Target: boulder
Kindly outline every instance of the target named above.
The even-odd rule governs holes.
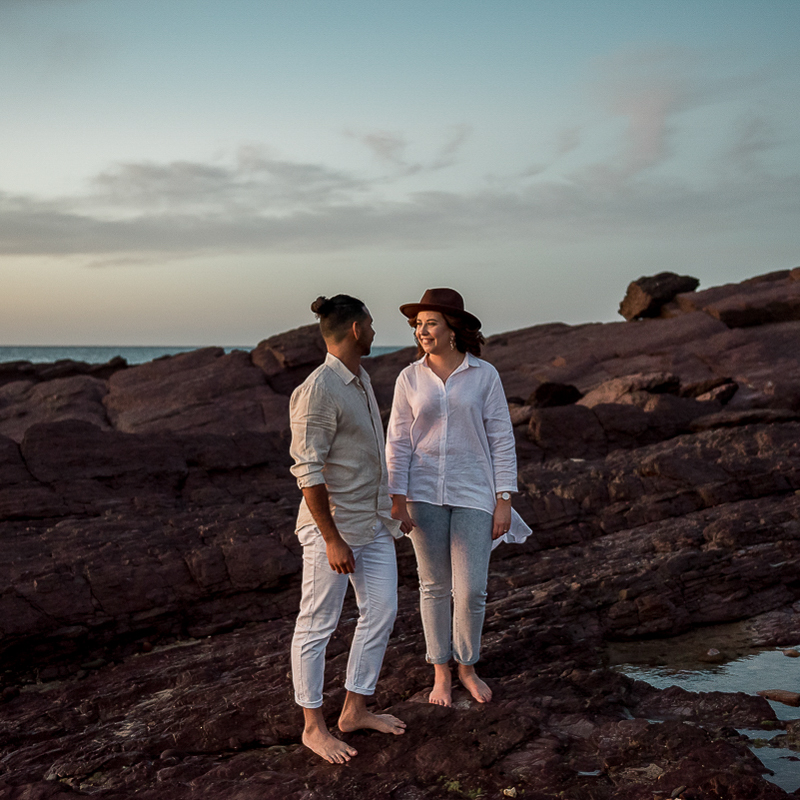
[[[17,361],[0,363],[0,386],[21,380],[40,382],[83,375],[88,375],[99,379],[105,380],[116,371],[127,368],[127,361],[119,356],[115,356],[107,362],[102,364],[92,364],[85,362],[68,359],[59,360],[54,363],[34,363],[27,361]]]
[[[5,487],[31,481],[32,477],[27,468],[21,456],[18,444],[13,440],[4,436],[0,436],[0,486]]]
[[[794,707],[800,707],[800,693],[784,690],[774,689],[768,690],[761,690],[756,693],[766,699],[786,705]]]
[[[528,399],[527,403],[536,408],[544,408],[561,406],[574,404],[582,398],[583,394],[574,385],[545,381],[538,386]]]
[[[576,405],[570,405],[550,408],[533,409],[529,419],[528,428],[530,440],[544,451],[546,457],[563,457],[577,459],[595,459],[605,456],[608,451],[608,443],[606,435],[596,415],[587,407]]]
[[[483,355],[500,371],[507,396],[528,397],[539,384],[546,381],[573,385],[583,393],[608,380],[633,374],[668,373],[677,377],[683,385],[723,376],[731,377],[730,373],[717,372],[715,358],[729,343],[714,337],[732,333],[723,323],[701,312],[668,319],[646,319],[632,325],[626,322],[570,326],[561,324],[542,325],[489,338]]]
[[[110,419],[116,429],[128,433],[183,431],[228,434],[244,431],[280,431],[288,428],[288,399],[271,389],[262,370],[252,364],[249,353],[237,350],[227,354],[220,348],[207,348],[160,359],[116,373],[109,379],[109,392],[104,401]]]
[[[694,312],[667,319],[643,320],[632,326],[624,322],[575,326],[545,325],[489,338],[484,356],[499,369],[507,396],[528,397],[533,389],[545,381],[570,384],[585,394],[611,380],[638,374],[673,375],[682,386],[736,384],[737,389],[728,388],[726,401],[734,408],[800,408],[800,358],[796,344],[800,339],[800,322],[795,321],[732,329],[705,313]]]
[[[47,485],[43,485],[31,475],[21,455],[19,445],[11,439],[0,436],[0,520],[35,519],[60,516],[68,513],[68,505],[60,494]]]
[[[626,294],[619,307],[619,313],[628,321],[647,317],[655,317],[659,316],[662,306],[672,300],[676,295],[694,291],[699,284],[699,280],[690,276],[681,276],[671,272],[663,272],[651,277],[641,277],[629,285]]]
[[[312,324],[273,336],[259,343],[251,353],[252,363],[263,372],[272,389],[280,394],[290,395],[293,389],[298,385],[318,366],[324,361],[327,349],[318,324]]]
[[[599,458],[618,448],[632,449],[668,439],[690,431],[696,419],[709,419],[722,407],[710,398],[704,402],[667,393],[678,390],[678,383],[672,376],[650,375],[646,376],[629,376],[604,383],[589,392],[574,405],[533,410],[527,415],[529,440],[543,450],[546,458]],[[521,418],[519,411],[514,417]]]
[[[106,381],[87,375],[79,375],[71,377],[61,378],[40,382],[26,379],[0,385],[0,434],[21,442],[27,429],[32,425],[70,419],[82,420],[104,429],[111,428],[103,402],[108,391]]]
[[[176,484],[187,473],[187,467],[182,448],[174,441],[167,438],[122,433],[115,431],[104,431],[89,423],[71,420],[65,422],[35,425],[28,430],[21,445],[21,452],[28,470],[39,482],[52,484],[61,481],[100,480],[124,480],[141,487],[152,480],[155,486],[163,486],[165,481]]]
[[[800,320],[800,268],[792,270],[783,270],[755,277],[738,284],[729,284],[699,292],[678,295],[673,303],[664,309],[664,315],[702,311],[719,320],[731,328],[737,328]]]
[[[665,373],[650,373],[625,376],[606,381],[595,387],[576,402],[590,408],[600,404],[624,402],[636,405],[648,403],[649,399],[646,395],[652,395],[669,393],[677,394],[680,388],[680,381],[676,376]]]

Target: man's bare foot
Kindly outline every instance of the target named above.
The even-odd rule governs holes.
[[[343,732],[350,732],[362,729],[370,729],[385,733],[399,735],[405,733],[406,723],[390,714],[375,714],[366,709],[366,696],[349,691],[348,690],[338,724],[339,729]]]
[[[492,691],[484,681],[478,677],[473,665],[460,665],[458,669],[459,679],[463,686],[467,689],[474,699],[481,703],[486,703],[490,701],[492,697]]]
[[[434,686],[429,696],[429,703],[440,705],[447,707],[451,707],[452,703],[451,678],[450,664],[434,664],[435,674]]]
[[[406,723],[390,714],[376,714],[364,709],[354,713],[349,713],[344,709],[339,720],[338,727],[343,732],[350,732],[362,729],[370,729],[385,733],[391,733],[397,735],[405,733]]]
[[[357,750],[334,736],[325,728],[316,727],[304,730],[302,737],[303,744],[328,762],[334,764],[344,764],[357,754]]]

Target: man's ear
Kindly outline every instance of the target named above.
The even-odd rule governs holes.
[[[351,326],[351,332],[355,340],[358,341],[360,337],[362,330],[362,326],[360,321],[354,320]]]

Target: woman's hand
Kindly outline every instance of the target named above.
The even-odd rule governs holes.
[[[511,521],[511,500],[506,500],[498,499],[496,505],[493,516],[492,539],[495,540],[503,536],[510,529]]]
[[[400,521],[400,529],[402,533],[407,534],[416,526],[409,514],[407,507],[407,500],[405,495],[392,495],[392,508],[391,515],[393,519]]]

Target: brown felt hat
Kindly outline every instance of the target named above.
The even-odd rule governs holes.
[[[468,328],[476,330],[480,329],[481,323],[479,319],[464,309],[464,302],[462,297],[457,291],[447,288],[427,289],[418,303],[400,305],[400,312],[410,319],[415,318],[420,311],[428,310],[461,317],[466,323]]]

